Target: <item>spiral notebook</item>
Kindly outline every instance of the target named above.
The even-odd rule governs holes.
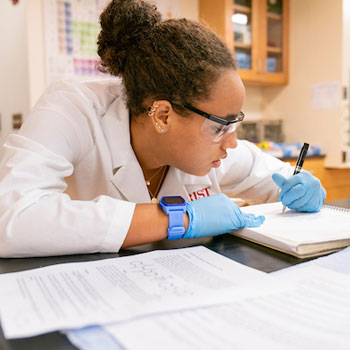
[[[247,213],[252,213],[256,215],[264,215],[266,219],[264,223],[259,227],[255,228],[246,228],[235,231],[231,233],[240,237],[298,257],[303,258],[327,254],[350,245],[350,210],[348,209],[324,205],[322,209],[317,213],[312,213],[298,212],[288,209],[282,214],[282,206],[281,202],[272,203],[242,207],[241,210]]]

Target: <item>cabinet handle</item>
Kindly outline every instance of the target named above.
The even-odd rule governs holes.
[[[258,60],[258,73],[262,73],[262,67],[263,69],[262,63],[263,65],[263,61],[260,57]]]

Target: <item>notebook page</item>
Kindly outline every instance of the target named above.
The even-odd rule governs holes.
[[[242,206],[241,210],[248,213],[252,213],[256,215],[264,215],[266,220],[261,226],[250,230],[266,236],[287,242],[302,244],[302,243],[325,242],[332,240],[336,240],[350,238],[350,211],[343,210],[340,208],[324,206],[318,213],[312,213],[298,212],[288,209],[282,214],[282,206],[281,202],[272,203],[243,207]]]

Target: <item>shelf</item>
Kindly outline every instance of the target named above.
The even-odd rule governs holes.
[[[250,14],[251,12],[251,8],[247,6],[240,5],[236,5],[235,3],[234,8],[234,13],[237,12],[246,14]]]
[[[278,20],[282,20],[282,16],[283,15],[274,13],[268,12],[267,12],[267,18]]]
[[[251,44],[245,44],[237,42],[235,42],[234,45],[235,48],[243,49],[247,50],[251,50]]]
[[[267,48],[267,52],[274,53],[281,53],[282,55],[282,48],[278,47],[274,47],[268,46]]]

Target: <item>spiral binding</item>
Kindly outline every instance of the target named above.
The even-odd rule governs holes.
[[[339,207],[327,205],[323,205],[323,208],[329,209],[342,212],[350,213],[350,209],[348,208]]]

